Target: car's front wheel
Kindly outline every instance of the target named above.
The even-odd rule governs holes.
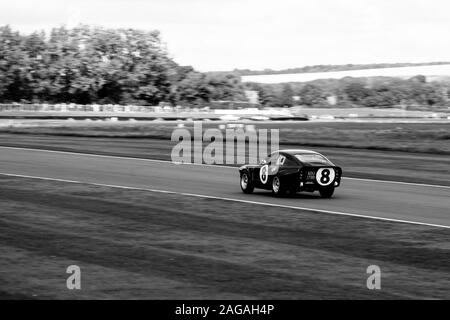
[[[279,176],[275,176],[272,181],[272,193],[277,196],[280,196],[284,194],[285,193],[285,189],[281,182],[281,178],[280,180]]]
[[[320,194],[322,198],[331,198],[333,196],[335,188],[333,187],[328,187],[326,188],[321,188],[319,191]]]
[[[247,194],[253,193],[254,187],[247,172],[245,172],[241,174],[241,176],[240,183],[242,191]]]

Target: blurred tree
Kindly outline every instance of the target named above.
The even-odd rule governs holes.
[[[284,84],[282,88],[280,99],[280,105],[284,107],[292,107],[294,104],[293,95],[294,97],[294,92],[290,84]]]
[[[211,95],[211,89],[209,85],[205,75],[194,71],[187,74],[185,78],[178,83],[176,87],[177,99],[178,103],[183,104],[190,104],[194,105],[201,106],[210,101]]]
[[[242,101],[246,99],[244,94],[244,90],[239,77],[231,74],[221,74],[223,75],[215,74],[217,75],[208,74],[206,77],[206,81],[208,84],[211,94],[210,99],[213,100]]]
[[[280,105],[279,96],[276,91],[272,86],[259,86],[257,90],[259,96],[259,100],[262,105],[266,107],[279,107]]]
[[[422,75],[417,75],[413,77],[410,80],[414,82],[421,83],[426,83],[427,81],[426,82],[426,77]]]
[[[401,100],[399,96],[395,95],[394,91],[388,86],[384,84],[380,84],[374,86],[371,90],[366,92],[368,95],[361,100],[361,105],[368,107],[388,107],[393,106],[399,104]]]
[[[27,70],[26,83],[23,84],[25,92],[23,92],[25,100],[26,99],[33,102],[46,101],[49,95],[47,79],[48,79],[48,58],[47,45],[45,41],[45,35],[44,31],[39,33],[32,33],[31,35],[24,37],[24,49],[27,61]]]
[[[313,84],[305,84],[299,92],[299,95],[301,100],[301,104],[303,104],[309,106],[323,106],[326,102],[326,97],[324,92],[321,87],[318,86]]]
[[[13,32],[9,26],[0,27],[0,93],[3,101],[21,101],[26,94],[27,88],[27,82],[29,67],[28,57],[24,49],[24,38],[20,36],[18,32]]]
[[[371,93],[369,89],[366,88],[365,84],[361,81],[360,81],[355,80],[345,85],[344,90],[345,95],[346,93],[347,98],[349,101],[357,104],[361,104],[364,99],[368,97]]]

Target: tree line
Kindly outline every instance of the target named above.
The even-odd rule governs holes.
[[[27,35],[23,35],[7,26],[0,27],[0,102],[44,103],[77,103],[81,104],[100,103],[155,105],[162,103],[198,105],[204,105],[213,100],[244,100],[243,86],[240,81],[240,77],[232,74],[206,74],[198,72],[189,66],[180,66],[169,56],[158,31],[144,31],[132,29],[111,29],[81,25],[70,29],[63,26],[51,30],[49,34],[37,32]]]
[[[111,29],[82,25],[70,29],[63,26],[52,29],[49,33],[39,32],[23,35],[7,26],[0,27],[0,103],[18,102],[23,103],[129,104],[144,105],[166,104],[188,106],[211,106],[213,101],[246,101],[245,90],[258,91],[260,104],[267,107],[289,107],[297,104],[318,107],[346,107],[351,106],[390,107],[402,104],[428,106],[449,105],[449,82],[427,82],[425,77],[417,76],[410,79],[386,78],[346,78],[338,80],[324,79],[307,82],[269,85],[253,83],[240,83],[240,72],[214,72],[202,73],[189,66],[180,66],[170,57],[158,31],[144,31],[132,29]],[[302,71],[323,70],[323,66],[304,67]],[[361,66],[352,65],[339,67],[346,69]],[[324,66],[334,70],[339,66]]]
[[[302,83],[268,84],[248,83],[246,88],[258,91],[260,100],[263,105],[275,107],[302,105],[313,107],[378,107],[417,106],[428,108],[450,106],[450,81],[437,81],[427,82],[426,77],[419,75],[408,79],[403,79],[390,77],[356,78],[349,77],[341,79],[321,79]]]

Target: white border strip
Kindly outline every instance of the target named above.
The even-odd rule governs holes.
[[[21,150],[40,151],[50,153],[57,153],[88,156],[105,158],[128,159],[142,161],[155,162],[172,164],[177,165],[186,165],[197,166],[216,167],[227,168],[237,170],[238,167],[233,167],[225,165],[200,164],[196,163],[175,163],[171,161],[165,160],[148,159],[144,158],[130,157],[121,156],[105,155],[85,153],[79,152],[61,151],[44,149],[34,148],[13,147],[1,146],[0,145],[0,149],[14,149]],[[372,182],[398,184],[419,186],[441,188],[450,189],[450,186],[441,185],[427,184],[416,183],[396,181],[384,180],[371,179],[359,178],[343,177],[344,180],[355,180]]]
[[[310,211],[328,214],[339,215],[385,221],[418,225],[441,228],[450,229],[450,226],[434,224],[404,220],[371,216],[349,213],[326,210],[302,207],[277,204],[271,203],[229,198],[216,196],[212,196],[197,194],[164,190],[136,187],[113,185],[99,183],[95,183],[72,180],[24,175],[5,173],[0,173],[0,175],[7,176],[25,178],[53,181],[70,183],[90,185],[123,189],[145,191],[157,193],[174,194],[185,196],[210,199],[229,201],[266,206],[300,210]]]

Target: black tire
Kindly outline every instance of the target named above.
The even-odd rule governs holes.
[[[254,187],[249,175],[250,174],[246,171],[242,173],[240,179],[240,185],[243,192],[243,193],[247,194],[251,194],[254,190]]]
[[[274,177],[272,180],[272,193],[276,196],[281,196],[285,194],[286,190],[284,186],[282,185],[281,180],[279,176],[274,176]]]
[[[319,189],[319,192],[322,198],[331,198],[333,196],[335,188],[332,186],[333,187],[328,187]]]

